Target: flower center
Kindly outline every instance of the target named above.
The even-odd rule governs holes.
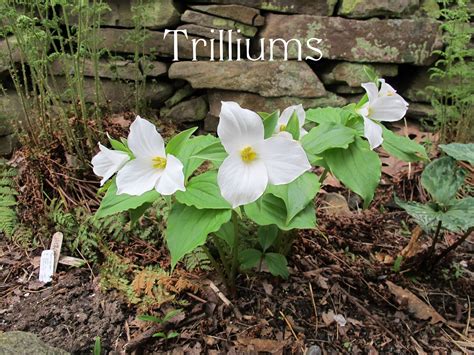
[[[163,169],[166,167],[167,163],[167,159],[162,157],[156,156],[158,157],[153,158],[152,160],[153,164],[153,168],[158,169]]]
[[[370,107],[368,107],[367,112],[367,116],[370,116],[368,117],[372,116],[373,112],[373,109]]]
[[[252,147],[248,146],[247,146],[240,151],[240,153],[241,157],[244,162],[248,163],[256,159],[257,155],[257,154],[253,149]]]
[[[279,127],[279,131],[282,132],[286,130],[287,126],[286,124],[281,124]]]
[[[390,91],[388,91],[387,94],[387,96],[393,96],[396,94],[394,92]]]

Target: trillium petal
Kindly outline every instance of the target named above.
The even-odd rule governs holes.
[[[163,195],[171,195],[178,190],[185,191],[184,180],[183,165],[180,160],[172,155],[167,155],[167,163],[163,173],[158,180],[155,187],[158,192]]]
[[[116,181],[117,187],[117,194],[141,195],[142,194],[153,189],[161,175],[163,174],[163,170],[153,168],[152,161],[138,158],[129,162],[118,172]]]
[[[365,117],[364,118],[364,135],[367,139],[370,145],[371,149],[374,149],[381,145],[383,141],[382,132],[382,127],[378,124]]]
[[[130,158],[129,155],[124,152],[109,149],[101,144],[99,143],[100,152],[93,157],[91,162],[93,166],[93,172],[98,176],[102,177],[102,180],[100,182],[101,186],[120,169],[121,169]]]
[[[370,105],[369,114],[369,118],[374,120],[381,121],[386,121],[390,122],[397,121],[403,118],[407,112],[408,106],[405,102],[401,100],[394,96],[384,96],[386,97],[381,97],[376,100]]]
[[[306,154],[299,142],[279,136],[275,136],[266,140],[256,147],[257,156],[264,162],[268,172],[268,179],[270,184],[277,185],[286,184],[291,182],[307,171],[311,169],[311,167]]]
[[[229,202],[233,208],[256,201],[264,192],[268,184],[268,177],[267,170],[264,163],[258,158],[248,164],[242,160],[239,153],[235,153],[228,156],[219,168],[217,180],[221,193],[225,200]]]
[[[137,115],[135,120],[130,127],[130,132],[128,138],[128,146],[135,156],[135,157],[149,160],[158,156],[165,157],[165,148],[163,139],[153,124]]]
[[[290,119],[293,114],[293,112],[296,112],[298,119],[300,128],[304,125],[305,121],[305,112],[303,107],[302,104],[298,104],[300,105],[294,105],[289,107],[284,110],[280,116],[279,120],[279,124],[283,124],[287,125]]]
[[[364,117],[367,117],[369,113],[369,102],[368,102],[363,105],[363,106],[356,110],[357,113]]]
[[[403,99],[403,97],[398,94],[396,90],[383,79],[378,79],[381,83],[381,87],[379,93],[379,97],[384,97],[388,96],[393,98],[397,98],[397,99],[402,101],[404,104],[408,106],[408,102],[405,102],[407,101]]]
[[[251,146],[264,139],[264,125],[259,115],[250,110],[241,108],[236,102],[222,102],[222,106],[220,116],[217,132],[222,144],[227,152],[230,154],[233,152],[239,151],[246,146]]]
[[[378,88],[376,84],[372,82],[367,82],[369,83],[364,83],[360,85],[366,90],[368,96],[369,102],[373,102],[378,98],[379,94]]]

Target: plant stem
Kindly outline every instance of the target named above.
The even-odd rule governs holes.
[[[320,177],[319,182],[321,184],[323,183],[327,176],[329,171],[327,171],[329,170],[325,168],[323,172]]]
[[[427,260],[431,260],[431,259],[435,252],[435,248],[440,236],[441,226],[442,228],[442,221],[439,221],[436,230],[435,235],[434,235],[432,244],[430,248],[430,250],[427,257]]]
[[[237,214],[234,210],[232,213],[232,219],[234,230],[234,244],[232,250],[232,260],[231,273],[229,276],[229,281],[232,294],[235,295],[236,293],[236,280],[239,258],[239,244],[240,242],[239,237],[238,218]]]
[[[474,230],[473,226],[466,231],[464,235],[453,244],[444,250],[433,262],[431,266],[432,269],[436,265],[444,258],[453,250],[460,246],[470,235]]]
[[[230,272],[230,267],[228,258],[221,245],[221,241],[219,240],[217,236],[213,235],[213,242],[219,254],[219,256],[220,258],[226,274],[228,278],[229,277],[231,270]]]
[[[209,259],[213,267],[222,279],[224,283],[226,280],[226,278],[222,268],[221,267],[217,262],[210,252],[208,248],[205,245],[201,246],[201,247],[204,252]]]

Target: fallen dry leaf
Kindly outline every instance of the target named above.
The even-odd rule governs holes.
[[[352,214],[349,208],[348,203],[344,196],[337,193],[327,193],[323,195],[322,201],[325,205],[320,209],[324,209],[325,213],[334,216],[346,216]]]
[[[420,226],[416,226],[413,231],[409,242],[400,253],[399,255],[403,256],[405,258],[411,258],[419,253],[423,248],[422,249],[423,243],[422,244],[419,240],[422,235],[423,235],[423,231]]]
[[[445,320],[439,313],[434,310],[434,308],[426,304],[410,291],[403,288],[389,281],[385,281],[390,291],[396,298],[397,302],[401,305],[407,305],[409,312],[413,314],[417,318],[423,320],[430,320],[430,324],[435,324],[439,322],[445,322]]]
[[[389,265],[393,264],[394,260],[394,259],[391,255],[384,253],[376,253],[375,255],[375,259],[379,262],[384,264]]]
[[[276,353],[282,351],[286,345],[286,341],[281,341],[268,339],[252,338],[244,338],[238,337],[237,341],[241,346],[245,346],[248,351]]]

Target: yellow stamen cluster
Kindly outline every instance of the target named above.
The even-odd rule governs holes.
[[[396,94],[392,91],[388,91],[387,94],[387,96],[393,96]]]
[[[282,124],[279,126],[279,131],[282,132],[286,130],[287,126],[288,125]]]
[[[253,149],[252,147],[248,146],[247,146],[240,151],[241,157],[244,162],[248,163],[256,159],[257,155],[257,154]]]
[[[158,169],[164,169],[166,166],[167,162],[166,158],[160,157],[158,156],[152,159],[153,163],[153,168]]]

